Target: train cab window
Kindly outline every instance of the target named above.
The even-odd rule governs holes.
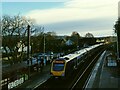
[[[66,60],[69,60],[69,58],[67,57],[63,58]]]
[[[53,63],[53,70],[56,71],[63,71],[64,69],[64,63]]]

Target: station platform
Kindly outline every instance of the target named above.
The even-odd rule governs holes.
[[[13,90],[34,90],[35,89],[40,85],[50,78],[50,68],[51,64],[46,64],[48,65],[44,66],[42,72],[37,72],[33,74],[31,74],[30,79],[17,87],[12,89]]]
[[[104,51],[98,61],[94,67],[93,71],[92,72],[89,79],[88,78],[88,82],[85,88],[85,89],[89,89],[87,88],[92,89],[120,89],[120,68],[116,66],[118,65],[117,64],[116,60],[117,61],[114,56],[114,55],[111,54],[114,52],[108,51]]]

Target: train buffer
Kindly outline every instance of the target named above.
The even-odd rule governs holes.
[[[96,64],[91,74],[89,79],[88,80],[87,84],[85,86],[86,90],[88,88],[104,88],[102,89],[106,88],[107,90],[107,88],[111,89],[109,88],[116,89],[120,89],[120,68],[118,67],[117,66],[116,60],[117,61],[114,56],[113,54],[112,56],[112,52],[107,50],[108,51],[104,51],[103,53]]]

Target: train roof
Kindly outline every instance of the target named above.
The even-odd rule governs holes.
[[[59,59],[66,60],[64,61],[68,62],[75,58],[80,58],[80,56],[87,52],[88,51],[89,51],[94,48],[99,46],[103,44],[97,44],[92,46],[91,46],[80,50],[70,54],[64,56],[59,58]]]
[[[75,52],[71,54],[66,55],[61,58],[63,58],[67,61],[65,62],[68,62],[73,59],[80,56],[81,55],[86,52],[86,49],[82,49],[80,50]]]

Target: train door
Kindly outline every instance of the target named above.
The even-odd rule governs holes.
[[[75,58],[74,61],[74,69],[77,69],[77,58]]]

